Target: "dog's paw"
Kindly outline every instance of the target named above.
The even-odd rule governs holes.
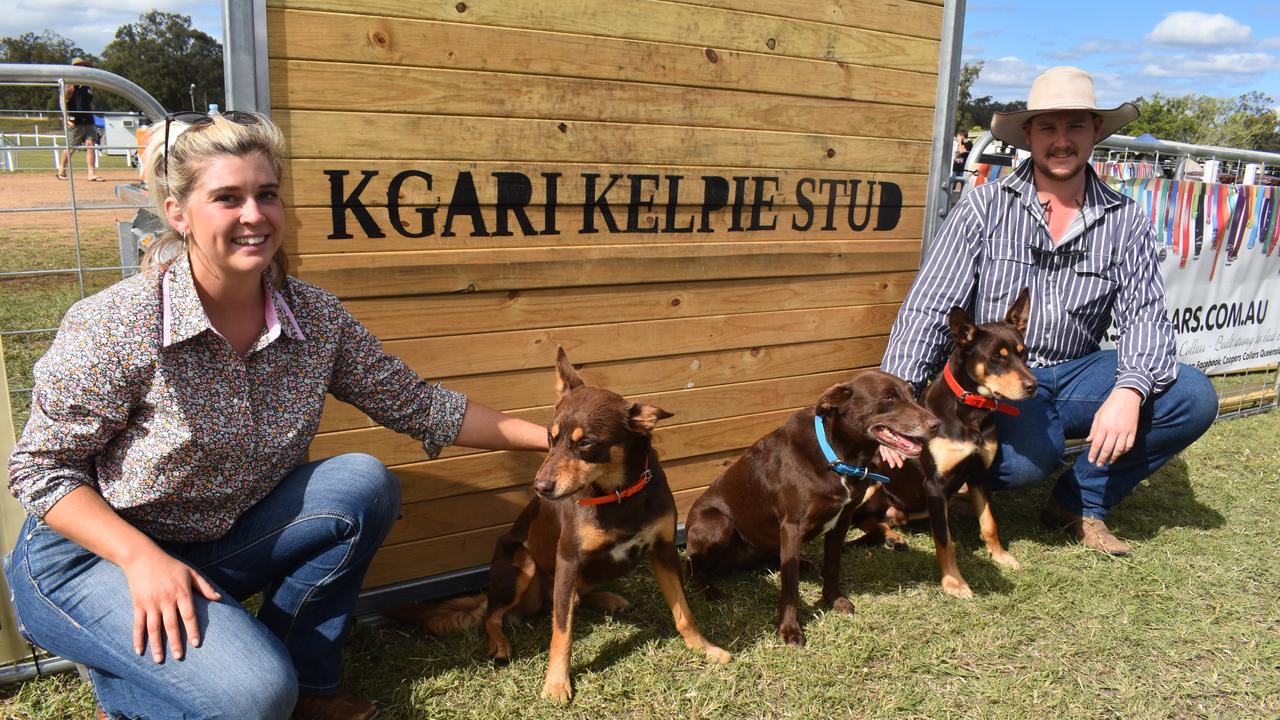
[[[708,660],[721,664],[726,664],[731,661],[732,656],[728,651],[707,642],[703,649]]]
[[[509,641],[505,637],[498,639],[490,639],[488,654],[495,666],[504,666],[510,663],[512,655],[512,647]]]
[[[833,610],[843,613],[852,615],[855,612],[853,603],[844,595],[838,597],[832,602],[830,604]]]
[[[787,645],[798,647],[804,647],[806,643],[805,635],[798,624],[779,627],[778,634]]]
[[[944,577],[942,581],[942,588],[944,592],[950,596],[961,599],[972,599],[974,595],[970,587],[963,580],[949,577]]]
[[[1006,569],[1013,570],[1022,570],[1022,565],[1008,552],[992,553],[992,560],[998,565]]]
[[[568,678],[554,678],[548,677],[545,681],[540,696],[544,699],[560,704],[567,704],[572,698],[572,690],[570,682]]]

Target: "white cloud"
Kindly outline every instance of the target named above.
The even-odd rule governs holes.
[[[1278,66],[1277,59],[1266,53],[1218,53],[1199,57],[1171,56],[1160,61],[1146,64],[1140,72],[1146,77],[1165,78],[1230,75],[1251,75],[1270,72]]]
[[[1097,54],[1112,54],[1132,51],[1132,43],[1102,38],[1094,38],[1067,49],[1044,53],[1049,57],[1061,60],[1074,60]]]
[[[1280,36],[1279,36],[1262,39],[1258,44],[1259,47],[1265,49],[1280,49]]]
[[[979,78],[982,83],[1000,87],[1019,88],[1029,88],[1032,81],[1046,68],[1040,65],[1030,63],[1016,56],[1007,56],[998,59],[987,61],[984,66]]]
[[[1161,44],[1179,46],[1219,46],[1244,44],[1250,41],[1252,32],[1251,27],[1243,24],[1224,14],[1211,14],[1193,11],[1180,11],[1171,13],[1158,23],[1146,37],[1148,41]]]

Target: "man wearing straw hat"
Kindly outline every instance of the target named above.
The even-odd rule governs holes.
[[[1111,533],[1103,519],[1135,486],[1205,432],[1216,416],[1216,392],[1202,372],[1176,362],[1173,328],[1167,319],[1153,227],[1132,200],[1106,187],[1088,163],[1094,145],[1137,117],[1138,109],[1128,102],[1111,109],[1098,109],[1091,76],[1078,68],[1057,66],[1033,81],[1026,111],[995,114],[991,135],[1030,154],[1030,158],[1002,180],[975,188],[962,197],[934,238],[891,332],[882,367],[919,387],[940,371],[950,349],[947,312],[954,304],[966,308],[978,323],[1000,320],[1023,286],[1031,289],[1032,309],[1026,336],[1028,359],[1040,385],[1034,398],[1015,403],[1019,416],[994,413],[1001,444],[992,468],[995,489],[1017,488],[1044,481],[1068,463],[1063,446],[1066,438],[1087,438],[1090,446],[1060,475],[1041,519],[1065,530],[1087,546],[1114,555],[1127,555],[1130,547]],[[1115,350],[1099,349],[1109,326],[1117,333]],[[891,453],[885,459],[895,466],[902,461]]]

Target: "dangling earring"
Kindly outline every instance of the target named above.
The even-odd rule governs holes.
[[[182,234],[182,238],[184,245],[185,245],[189,244],[189,240],[188,233],[184,230]]]

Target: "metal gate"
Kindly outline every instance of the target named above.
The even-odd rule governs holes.
[[[0,64],[0,85],[46,88],[60,99],[58,112],[47,112],[26,108],[0,108],[6,126],[0,132],[0,299],[0,457],[7,459],[17,432],[26,421],[31,400],[31,367],[51,342],[63,314],[75,302],[137,270],[139,210],[150,205],[133,164],[139,142],[127,134],[128,126],[164,120],[164,108],[136,84],[106,71],[81,66]],[[138,108],[139,113],[108,113],[107,144],[72,145],[64,90],[70,85],[85,85],[121,96]],[[68,668],[68,662],[51,658],[40,662],[15,630],[15,622],[8,602],[0,602],[0,666],[0,681],[25,679],[39,670],[47,672]],[[9,553],[26,511],[6,492],[0,493],[0,555]],[[101,182],[91,182],[84,171],[86,154],[95,153]],[[53,174],[66,153],[67,180],[57,180]],[[103,221],[104,214],[134,218]]]

